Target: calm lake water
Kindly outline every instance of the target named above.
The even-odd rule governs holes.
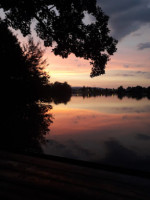
[[[50,126],[50,132],[47,136],[48,143],[42,146],[44,153],[47,154],[70,158],[83,160],[112,165],[116,166],[120,166],[137,169],[148,170],[150,171],[150,101],[146,98],[139,100],[125,97],[121,101],[117,96],[107,97],[101,96],[99,97],[92,97],[88,98],[78,97],[72,97],[70,102],[65,105],[65,104],[52,105],[53,109],[49,111],[54,116],[53,122]]]

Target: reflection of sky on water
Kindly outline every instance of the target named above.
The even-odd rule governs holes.
[[[43,148],[45,153],[55,155],[72,158],[99,162],[130,167],[145,168],[146,165],[149,170],[150,166],[150,130],[149,126],[150,122],[150,101],[147,99],[138,100],[125,98],[121,101],[116,97],[100,97],[92,98],[72,97],[71,101],[66,105],[61,104],[53,106],[53,110],[51,111],[54,117],[54,122],[51,126],[50,134],[47,136],[48,144]]]

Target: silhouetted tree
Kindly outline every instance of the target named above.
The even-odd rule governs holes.
[[[55,43],[53,50],[54,54],[62,56],[62,58],[67,58],[69,54],[73,53],[77,57],[81,57],[85,59],[90,59],[90,63],[92,66],[92,71],[90,75],[92,77],[100,75],[105,73],[105,67],[110,56],[116,52],[116,47],[117,41],[109,35],[108,22],[109,17],[105,15],[101,8],[96,5],[96,0],[29,0],[31,1],[23,0],[0,0],[0,8],[3,8],[5,15],[5,20],[7,24],[16,30],[19,29],[22,33],[25,36],[31,33],[31,26],[33,19],[36,19],[36,24],[35,29],[38,35],[44,42],[45,46],[52,46],[53,43]],[[95,18],[95,22],[90,24],[85,24],[84,19],[87,14],[91,15]]]
[[[44,87],[49,84],[49,77],[44,70],[45,65],[46,67],[46,62],[47,61],[43,60],[43,55],[44,51],[40,48],[39,44],[34,44],[33,39],[29,38],[28,44],[25,45],[22,50],[17,39],[7,27],[7,25],[1,21],[0,22],[0,54],[1,64],[3,64],[3,67],[1,67],[2,74],[3,74],[5,78],[5,83],[4,81],[5,87],[5,93],[9,93],[9,95],[12,94],[12,97],[16,99],[20,99],[22,96],[22,100],[27,98],[31,98],[35,100],[37,100],[42,97]]]
[[[67,104],[68,100],[69,102],[72,94],[72,89],[70,85],[66,82],[62,83],[58,82],[53,83],[55,84],[51,84],[51,86],[52,94],[51,92],[52,100],[53,100],[55,104],[63,103]]]
[[[14,102],[17,98],[16,99],[15,96],[20,97],[24,94],[25,90],[24,85],[25,77],[27,73],[27,70],[25,66],[25,61],[23,55],[22,49],[20,47],[19,43],[16,38],[12,33],[9,29],[8,31],[7,25],[1,21],[0,22],[0,52],[1,68],[1,72],[3,76],[3,98],[5,98],[5,101],[11,97],[11,101],[15,98]]]
[[[2,130],[3,130],[0,135],[0,148],[14,149],[21,151],[26,151],[30,150],[33,151],[42,152],[40,145],[41,143],[45,142],[45,135],[49,130],[49,126],[52,122],[52,116],[47,113],[48,109],[51,109],[51,106],[47,106],[38,104],[36,102],[40,97],[36,90],[38,90],[39,84],[41,88],[42,86],[47,83],[47,77],[44,77],[44,73],[40,71],[39,65],[41,60],[41,50],[37,51],[38,49],[37,47],[33,45],[32,41],[29,42],[29,47],[24,48],[24,52],[21,48],[16,38],[8,28],[6,24],[0,21],[0,50],[1,70],[4,82],[3,82],[1,95],[2,103],[3,108],[1,112]],[[35,48],[32,55],[29,55],[32,46],[34,46]]]
[[[26,65],[28,72],[26,79],[26,84],[28,84],[28,90],[31,91],[31,96],[35,96],[34,95],[38,98],[42,98],[44,94],[45,89],[49,84],[49,78],[48,74],[44,71],[44,69],[46,65],[46,60],[43,60],[43,56],[44,52],[45,51],[40,48],[40,43],[34,44],[33,40],[34,39],[30,37],[27,44],[23,46],[23,55],[25,59]]]

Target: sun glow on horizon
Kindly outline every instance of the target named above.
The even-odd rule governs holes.
[[[89,60],[85,60],[80,58],[76,58],[72,53],[67,59],[63,59],[59,56],[56,56],[52,53],[50,48],[47,48],[45,56],[49,64],[46,70],[50,76],[50,81],[55,82],[53,81],[67,82],[72,86],[86,86],[97,87],[112,88],[116,88],[121,85],[124,87],[142,85],[140,86],[146,87],[150,86],[150,59],[149,54],[150,50],[148,48],[143,50],[138,50],[138,43],[144,41],[148,41],[149,37],[148,31],[150,31],[150,29],[148,26],[144,26],[145,32],[142,28],[127,36],[120,41],[117,46],[118,50],[114,55],[110,57],[110,61],[108,62],[106,67],[105,74],[98,77],[90,78],[91,66]]]
[[[72,53],[67,59],[64,59],[59,56],[55,56],[52,52],[52,48],[45,48],[41,40],[41,47],[45,49],[44,59],[46,59],[48,65],[45,70],[50,77],[50,82],[56,82],[54,81],[62,82],[66,82],[72,86],[86,86],[93,87],[112,88],[116,88],[121,85],[124,87],[142,85],[140,86],[146,87],[150,86],[150,56],[149,58],[150,48],[145,48],[141,50],[137,48],[139,43],[143,44],[149,40],[149,36],[150,28],[147,24],[136,31],[129,34],[120,40],[117,46],[117,51],[114,55],[110,57],[110,61],[106,64],[105,74],[94,78],[90,78],[90,74],[92,66],[90,64],[90,60],[84,60],[83,58],[79,58],[75,57]],[[27,38],[23,38],[20,34],[20,32],[17,32],[20,41],[27,41]],[[34,30],[32,30],[35,41],[39,41],[37,37]]]

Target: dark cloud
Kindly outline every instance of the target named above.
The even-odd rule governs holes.
[[[149,113],[150,107],[149,105],[146,105],[142,107],[136,106],[137,107],[127,106],[123,107],[123,106],[119,108],[117,107],[115,107],[111,108],[112,113],[113,112],[116,112],[117,109],[117,113]],[[136,119],[136,118],[137,117],[133,118]],[[142,121],[142,116],[141,119]]]
[[[78,144],[74,141],[72,140],[68,140],[67,144],[69,147],[70,145],[74,152],[75,153],[81,157],[84,157],[89,158],[89,157],[94,155],[91,151],[85,148],[84,148]]]
[[[150,167],[150,156],[146,156],[144,157],[140,156],[133,150],[129,149],[123,145],[118,141],[114,139],[110,139],[110,140],[105,142],[106,150],[107,148],[107,153],[104,159],[100,160],[100,162],[105,163],[111,165],[125,167],[125,168],[140,169],[144,170],[149,171]]]
[[[48,149],[46,151],[49,153],[47,154],[53,155],[57,155],[63,157],[71,158],[73,159],[77,159],[88,160],[93,157],[94,154],[89,150],[79,145],[79,144],[72,140],[69,140],[65,142],[62,142],[62,143],[58,141],[54,140],[50,139],[52,140],[49,140],[46,148]]]
[[[132,71],[131,71],[124,73],[125,72],[115,73],[112,75],[114,76],[120,76],[123,77],[121,76],[126,77],[133,77],[137,75]]]
[[[124,120],[129,120],[130,117],[126,115],[121,118]]]
[[[149,72],[140,71],[135,72],[138,74],[147,74]]]
[[[137,70],[136,74],[142,76],[143,76],[147,79],[150,79],[150,72],[138,71]]]
[[[132,67],[140,68],[143,68],[143,64],[136,64]]]
[[[114,163],[114,162],[120,164],[120,163],[124,164],[128,162],[128,163],[133,161],[133,157],[135,160],[137,156],[136,153],[129,149],[125,147],[117,141],[115,139],[111,139],[111,140],[105,142],[105,144],[107,148],[108,152],[105,158],[105,161]]]
[[[138,77],[136,76],[141,77],[143,77],[147,79],[149,79],[150,77],[150,72],[142,71],[129,71],[129,69],[126,73],[123,69],[122,71],[112,74],[112,76],[123,77]],[[137,68],[140,66],[133,66]],[[142,68],[142,65],[141,66]]]
[[[87,117],[85,116],[76,116],[73,121],[74,124],[75,122],[75,124],[79,123],[79,121],[83,120],[87,120]]]
[[[112,14],[117,15],[115,14],[121,13],[127,10],[129,10],[135,7],[136,4],[139,4],[140,0],[125,0],[119,1],[121,0],[115,0],[115,2],[111,0],[99,0],[97,1],[100,6],[102,6],[102,7],[104,10],[105,11],[112,15]]]
[[[150,48],[150,42],[146,42],[148,43],[142,43],[138,44],[138,49],[141,50],[148,48]]]
[[[122,74],[122,76],[127,77],[132,77],[136,75],[132,74],[129,74],[125,73],[127,74]]]
[[[124,115],[122,118],[122,120],[132,120],[130,119],[139,120],[143,120],[143,117],[141,116],[136,116],[132,117],[129,115]]]
[[[124,68],[128,68],[131,67],[127,64],[124,64],[123,66]]]
[[[137,138],[141,140],[148,141],[150,141],[150,136],[149,135],[141,134],[137,134]]]
[[[117,39],[121,39],[131,33],[137,30],[142,26],[148,23],[150,23],[150,9],[148,5],[149,5],[149,0],[121,0],[123,1],[117,0],[114,1],[110,0],[98,0],[98,3],[102,8],[106,14],[110,16],[110,25],[112,29],[113,33],[113,36],[117,38]]]

